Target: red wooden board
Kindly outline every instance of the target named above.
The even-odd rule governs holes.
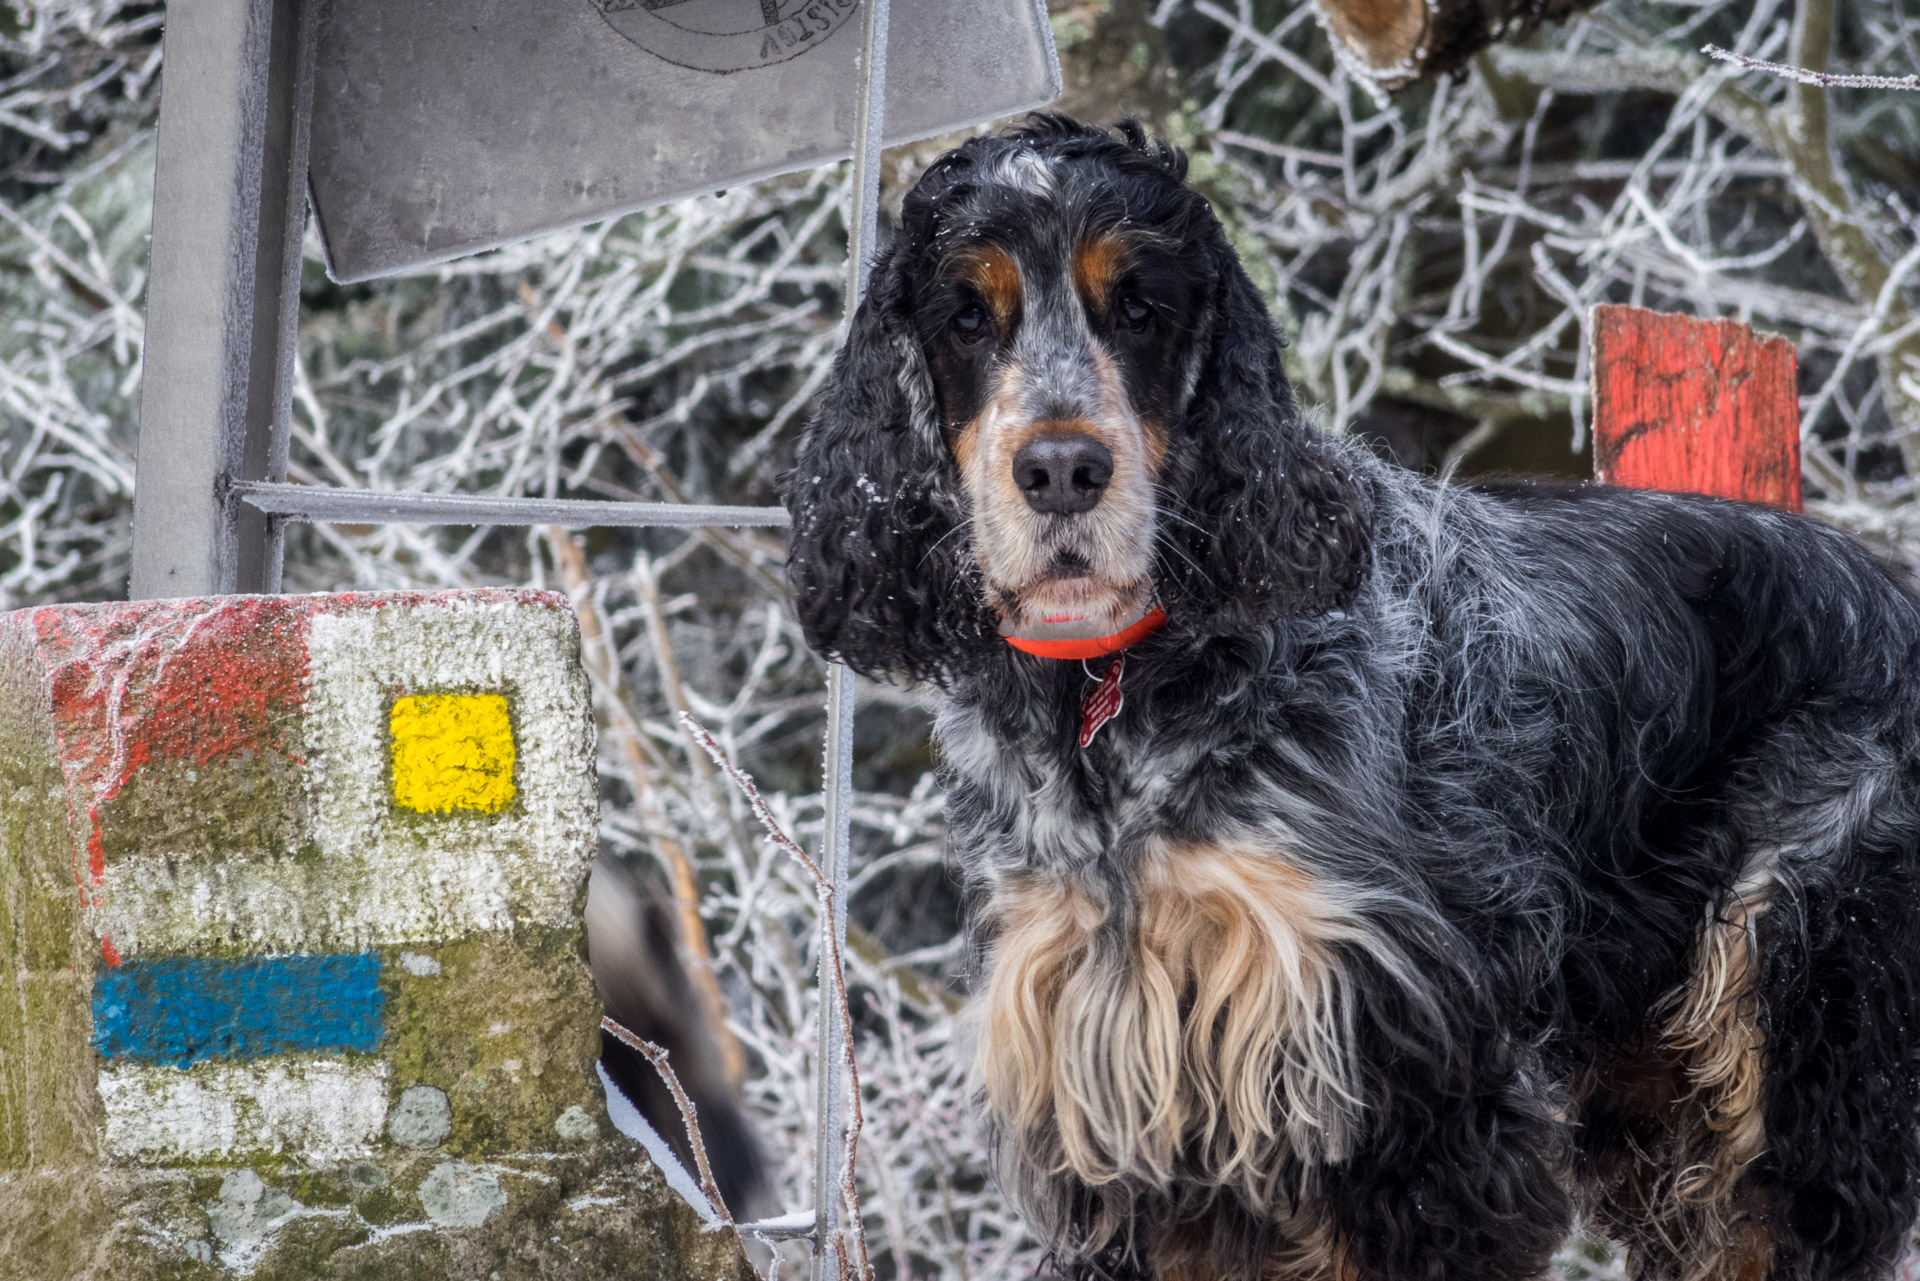
[[[1799,428],[1795,349],[1785,337],[1755,334],[1745,323],[1656,313],[1627,305],[1596,306],[1592,329],[1595,476],[1602,482],[1634,487],[1702,493],[1774,505],[1798,512],[1801,507]]]

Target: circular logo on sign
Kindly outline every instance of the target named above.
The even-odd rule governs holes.
[[[792,59],[825,42],[858,7],[859,0],[592,0],[601,15],[615,30],[642,48],[670,62],[692,69],[726,73],[766,66]]]

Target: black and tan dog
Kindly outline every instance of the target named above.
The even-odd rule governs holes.
[[[977,1063],[1008,1190],[1082,1272],[1202,1281],[1289,1277],[1394,1281],[1519,1281],[1540,1276],[1576,1214],[1626,1245],[1637,1278],[1833,1278],[1883,1275],[1915,1216],[1920,1080],[1920,605],[1865,549],[1811,520],[1723,501],[1590,487],[1445,487],[1391,468],[1306,426],[1282,372],[1282,339],[1176,152],[1048,116],[941,157],[911,193],[791,476],[792,586],[809,640],[868,674],[936,682],[953,847],[968,884],[982,966]]]

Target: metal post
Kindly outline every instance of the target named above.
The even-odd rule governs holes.
[[[162,106],[158,135],[130,593],[135,599],[278,590],[281,558],[279,520],[234,500],[228,489],[233,481],[284,479],[306,200],[307,144],[317,0],[177,0],[168,7]]]
[[[836,1007],[839,995],[831,957],[845,950],[849,869],[855,675],[842,663],[829,666],[823,791],[825,799],[821,867],[832,888],[831,910],[823,915],[820,952],[816,1114],[815,1237],[811,1281],[826,1281],[839,1275],[838,1263],[844,1074],[842,1031]],[[863,295],[877,235],[889,0],[865,0],[853,160],[853,184],[845,310],[849,327]]]

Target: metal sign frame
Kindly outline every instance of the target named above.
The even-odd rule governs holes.
[[[166,34],[167,82],[160,115],[135,498],[131,600],[280,591],[285,521],[592,526],[786,526],[785,509],[538,499],[337,489],[286,483],[304,229],[307,212],[306,174],[319,0],[199,0],[170,6]],[[855,678],[843,664],[828,667],[821,866],[832,890],[820,923],[812,1278],[837,1277],[845,1075],[833,957],[845,951]],[[864,0],[845,314],[850,318],[860,302],[876,242],[890,0]]]

